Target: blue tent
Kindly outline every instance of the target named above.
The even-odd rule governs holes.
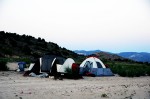
[[[96,76],[113,76],[114,75],[110,69],[111,68],[106,68],[106,67],[101,60],[95,57],[90,57],[86,59],[81,63],[80,68],[80,73],[81,75],[85,75],[86,73],[90,73]]]

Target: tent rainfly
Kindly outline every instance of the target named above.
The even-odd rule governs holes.
[[[113,74],[111,70],[109,69],[111,68],[106,68],[106,67],[101,60],[95,57],[90,57],[86,59],[81,63],[80,68],[80,73],[81,75],[85,75],[86,73],[90,73],[95,75],[96,76],[113,76]]]

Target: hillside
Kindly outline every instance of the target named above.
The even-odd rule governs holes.
[[[98,56],[101,60],[121,60],[119,61],[123,60],[121,61],[128,60],[127,58],[123,58],[123,57],[113,53],[101,51],[102,50],[92,50],[88,51],[82,50],[75,50],[74,52],[80,55],[86,55],[84,56],[94,55]]]
[[[82,56],[77,54],[72,51],[65,49],[67,48],[62,48],[60,47],[56,44],[52,42],[47,42],[43,39],[39,37],[40,38],[36,38],[28,35],[19,35],[15,33],[10,33],[2,31],[0,31],[0,39],[1,37],[0,44],[0,58],[21,58],[25,57],[33,60],[42,56],[42,55],[49,54],[53,54],[62,56],[68,58],[66,57],[71,57],[75,59],[79,59],[84,56]]]
[[[124,60],[126,59],[122,57],[117,55],[117,54],[110,53],[106,52],[98,52],[94,54],[99,57],[99,58],[103,60],[103,59],[108,60]]]

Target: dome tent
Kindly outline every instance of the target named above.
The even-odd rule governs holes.
[[[35,65],[30,65],[32,66],[28,68],[30,68],[29,71],[35,73],[35,74],[39,74],[43,72],[53,75],[54,74],[57,72],[57,68],[56,65],[58,64],[62,65],[65,61],[65,58],[61,57],[62,56],[52,55],[44,55],[44,56],[38,59],[37,60],[34,64]]]
[[[70,79],[79,79],[83,77],[80,75],[79,74],[79,65],[75,63],[75,61],[71,58],[67,58],[63,65],[57,64],[57,72],[61,74],[61,75],[65,75],[63,77]]]
[[[65,64],[61,65],[57,64],[57,71],[61,73],[66,73],[66,70],[67,68],[72,69],[72,64],[76,62],[71,58],[67,58],[64,63]]]
[[[85,75],[86,73],[90,73],[95,75],[96,76],[112,76],[113,74],[111,70],[109,69],[111,68],[106,68],[106,67],[101,60],[95,57],[90,57],[86,59],[81,63],[80,68],[80,73],[81,75]]]

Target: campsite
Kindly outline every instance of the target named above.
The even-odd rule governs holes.
[[[0,0],[0,99],[150,99],[150,43],[150,0]]]
[[[99,59],[96,57],[87,57],[80,65],[78,71],[78,65],[75,65],[75,61],[71,58],[64,59],[64,58],[56,56],[57,55],[46,55],[36,60],[38,61],[34,62],[36,63],[31,63],[29,67],[27,68],[23,68],[24,62],[22,62],[8,63],[7,65],[11,71],[0,71],[0,99],[32,99],[42,99],[40,98],[47,99],[77,99],[75,98],[82,99],[103,99],[107,98],[114,99],[149,99],[150,97],[150,76],[132,77],[133,78],[127,77],[122,77],[117,74],[113,74],[110,68],[106,67],[104,63]],[[75,75],[76,73],[82,75],[82,78],[77,79],[72,76],[74,76],[78,77],[78,75]],[[58,75],[59,72],[59,77],[62,73],[64,78],[60,79],[55,79]],[[68,78],[64,77],[64,75],[69,73],[72,73],[70,78]],[[65,70],[66,68],[73,71],[73,69],[76,71],[74,75],[70,70],[69,72]]]
[[[42,99],[40,98],[47,99],[77,99],[75,98],[82,99],[99,99],[103,98],[116,99],[150,99],[150,64],[148,63],[138,62],[127,59],[111,53],[103,52],[96,53],[92,55],[88,56],[80,55],[64,48],[59,47],[57,44],[51,42],[47,42],[43,39],[39,38],[37,39],[31,36],[21,35],[14,33],[6,33],[2,30],[0,33],[1,40],[0,59],[0,99],[32,99]]]

